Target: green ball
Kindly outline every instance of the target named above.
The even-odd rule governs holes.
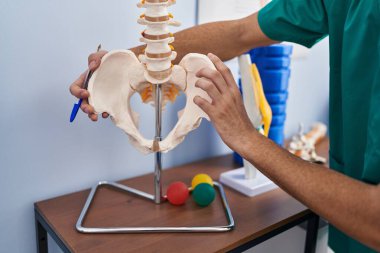
[[[214,200],[216,195],[215,190],[210,184],[206,183],[200,183],[202,184],[198,184],[192,192],[192,197],[195,202],[200,206],[204,207],[210,205]]]

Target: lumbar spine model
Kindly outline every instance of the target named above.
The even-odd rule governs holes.
[[[146,64],[147,71],[145,77],[153,83],[159,83],[168,81],[172,70],[172,65],[171,61],[176,58],[176,52],[172,51],[174,49],[168,44],[174,42],[174,38],[167,27],[170,25],[179,27],[180,23],[170,20],[174,17],[168,12],[167,7],[175,3],[174,1],[146,0],[138,4],[138,7],[142,8],[146,8],[145,14],[141,15],[138,21],[139,24],[146,25],[146,30],[142,32],[142,38],[139,40],[147,44],[144,55],[140,55],[139,58],[141,62]]]
[[[199,126],[202,118],[208,119],[207,115],[192,101],[196,95],[211,101],[206,92],[194,86],[198,79],[195,75],[199,70],[205,67],[216,69],[207,56],[199,54],[187,54],[178,65],[172,65],[171,61],[175,59],[176,55],[171,44],[175,39],[168,29],[169,25],[179,26],[178,22],[172,21],[172,15],[168,12],[167,7],[175,3],[175,0],[143,0],[137,7],[146,8],[146,12],[138,19],[138,23],[146,26],[146,30],[142,32],[141,41],[147,44],[144,54],[139,56],[139,60],[130,50],[113,50],[103,57],[101,65],[94,73],[89,83],[88,89],[90,93],[89,101],[97,113],[108,112],[117,126],[125,131],[129,137],[132,144],[143,153],[160,152],[168,152],[182,142],[187,134]],[[156,84],[160,84],[163,95],[163,108],[168,101],[173,102],[180,91],[184,92],[187,96],[186,107],[179,114],[179,120],[173,129],[164,140],[157,142],[143,138],[138,129],[138,115],[130,108],[130,98],[138,91],[144,103],[150,103],[155,107],[154,98]]]

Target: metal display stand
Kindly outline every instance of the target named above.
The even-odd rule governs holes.
[[[162,193],[162,152],[155,152],[154,190],[155,189],[154,195],[120,184],[113,182],[102,181],[93,187],[92,188],[76,224],[76,229],[82,233],[150,233],[161,232],[159,233],[168,232],[226,232],[232,230],[235,225],[224,190],[222,185],[217,182],[214,182],[214,187],[219,193],[228,223],[227,225],[218,226],[192,227],[84,227],[83,223],[97,190],[101,187],[105,186],[117,189],[123,192],[133,194],[153,202],[156,204],[161,204],[165,202],[167,198]],[[159,142],[162,138],[161,134],[162,118],[162,95],[161,84],[156,84],[155,101],[155,142]]]

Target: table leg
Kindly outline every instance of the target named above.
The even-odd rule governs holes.
[[[316,252],[316,248],[317,238],[319,227],[319,216],[315,214],[313,214],[311,218],[308,221],[307,226],[307,230],[305,248],[305,253],[314,253]]]
[[[35,218],[36,234],[37,252],[38,253],[48,253],[48,243],[47,232],[40,222],[36,219]]]

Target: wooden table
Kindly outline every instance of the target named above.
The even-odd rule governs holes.
[[[47,232],[52,237],[64,252],[90,253],[149,252],[241,252],[254,246],[305,221],[308,221],[305,252],[315,252],[316,241],[319,217],[313,213],[307,208],[282,190],[277,189],[252,198],[246,197],[225,186],[225,190],[235,221],[236,227],[232,232],[218,233],[187,233],[125,234],[82,234],[76,231],[75,225],[90,190],[82,191],[35,203],[35,212],[37,244],[39,253],[47,253]],[[214,201],[212,205],[206,208],[201,208],[195,205],[190,198],[183,207],[174,207],[167,203],[161,205],[157,205],[142,199],[106,188],[102,188],[96,195],[93,205],[90,209],[84,225],[91,226],[188,226],[223,225],[227,223],[220,201]],[[221,173],[236,167],[231,155],[201,161],[166,170],[163,174],[164,185],[180,180],[188,183],[195,174],[203,172],[212,176],[216,181]],[[122,181],[120,183],[149,192],[153,192],[153,174],[150,174]],[[326,156],[328,143],[324,141],[322,155]]]

